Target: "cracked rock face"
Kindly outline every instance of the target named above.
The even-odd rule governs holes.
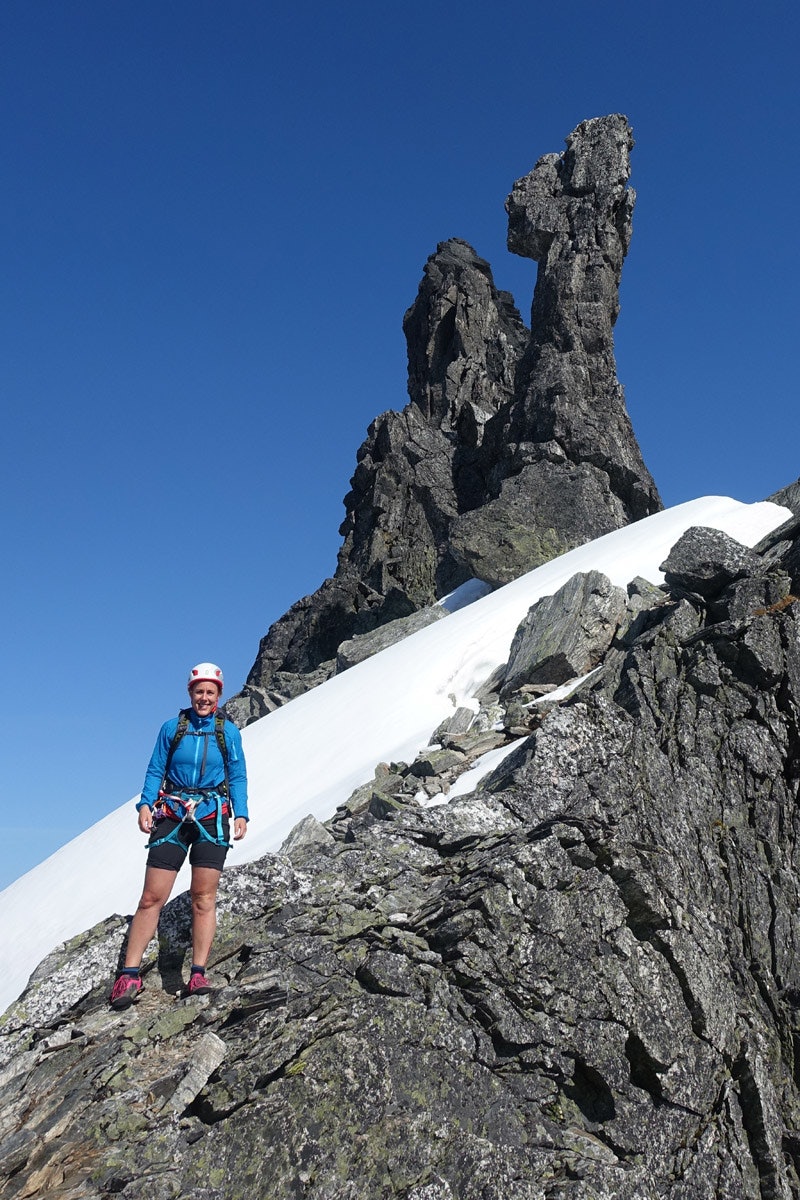
[[[401,412],[387,411],[374,420],[358,453],[356,469],[345,501],[346,517],[340,531],[343,537],[335,575],[276,622],[263,639],[243,692],[225,705],[227,714],[244,725],[329,677],[348,655],[339,656],[339,646],[426,608],[469,578],[469,571],[449,553],[449,530],[458,512],[481,501],[484,482],[478,459],[485,423],[513,393],[516,366],[529,336],[509,294],[496,290],[489,265],[464,242],[454,239],[441,245],[427,262],[417,298],[403,320],[408,343],[410,403]]]
[[[121,921],[110,921],[55,955],[0,1030],[0,1196],[197,1197],[303,1196],[315,1200],[650,1200],[764,1200],[799,1196],[800,828],[796,806],[800,768],[800,533],[784,528],[752,554],[698,532],[672,556],[671,586],[630,585],[627,609],[595,675],[567,699],[549,701],[479,790],[436,807],[421,807],[414,789],[434,775],[451,778],[473,735],[464,712],[416,764],[385,764],[326,827],[304,821],[281,854],[224,874],[212,997],[176,1000],[189,919],[186,896],[171,904],[139,1003],[125,1014],[110,1014],[95,966],[105,959],[109,978],[121,946]],[[579,586],[578,623],[593,603]],[[702,567],[704,593],[690,586]]]
[[[623,590],[612,585],[606,576],[596,570],[575,575],[553,595],[545,597],[532,606],[516,633],[510,648],[503,689],[506,694],[526,683],[564,683],[593,669],[608,648],[626,612],[626,597]]]
[[[585,122],[569,136],[565,153],[546,155],[515,187],[508,201],[510,250],[539,262],[529,332],[509,295],[495,287],[490,266],[466,242],[455,238],[440,244],[426,264],[416,300],[403,319],[408,348],[408,406],[376,417],[356,458],[335,575],[276,622],[264,638],[243,692],[225,705],[229,716],[244,725],[333,674],[341,644],[425,608],[473,576],[497,587],[567,550],[662,508],[655,485],[642,460],[617,379],[612,330],[618,314],[621,267],[630,241],[634,193],[627,185],[632,134],[625,118],[616,115]]]
[[[531,337],[517,371],[514,400],[487,426],[485,446],[493,451],[492,489],[483,506],[458,517],[453,532],[456,551],[480,577],[503,583],[521,572],[519,558],[493,569],[491,547],[508,539],[507,530],[522,526],[530,540],[552,548],[548,556],[521,559],[522,570],[662,508],[658,493],[641,457],[617,377],[612,331],[618,315],[621,269],[630,243],[635,193],[627,186],[633,137],[625,117],[614,115],[584,122],[568,137],[566,153],[544,155],[528,176],[517,181],[506,203],[509,218],[508,249],[539,263],[531,317]]]

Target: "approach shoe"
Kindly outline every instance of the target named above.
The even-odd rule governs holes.
[[[213,989],[206,977],[202,972],[197,971],[192,973],[188,984],[185,990],[185,994],[189,996],[196,995],[204,995],[210,993]]]
[[[139,977],[126,974],[120,974],[113,987],[109,1002],[111,1007],[117,1010],[127,1009],[137,998],[142,988],[142,982]]]

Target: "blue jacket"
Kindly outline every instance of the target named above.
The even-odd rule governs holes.
[[[194,710],[189,709],[189,727],[177,746],[170,765],[170,778],[182,789],[213,788],[221,784],[225,777],[224,763],[215,734],[215,715],[200,717]],[[228,753],[228,778],[230,798],[235,816],[248,818],[246,768],[240,732],[234,724],[226,719],[223,730]],[[178,725],[177,716],[164,723],[160,731],[147,769],[140,799],[137,803],[137,810],[144,805],[154,808],[163,779],[169,750]],[[213,802],[208,805],[209,812],[216,810]],[[206,815],[199,807],[197,817]]]

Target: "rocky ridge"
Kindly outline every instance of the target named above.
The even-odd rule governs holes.
[[[441,243],[426,264],[416,300],[405,316],[409,403],[401,412],[386,411],[370,425],[347,496],[336,572],[315,593],[300,600],[265,635],[242,693],[227,703],[228,714],[242,726],[343,669],[340,645],[426,609],[472,576],[498,586],[571,548],[662,508],[658,493],[641,457],[617,377],[613,343],[622,265],[630,242],[634,192],[628,185],[632,134],[625,117],[614,115],[583,122],[568,138],[565,153],[545,155],[508,196],[509,249],[539,263],[529,331],[509,295],[496,289],[489,264],[460,238]]]
[[[457,712],[414,764],[384,764],[325,827],[310,819],[293,831],[281,853],[225,874],[213,973],[220,990],[211,998],[177,999],[188,926],[186,897],[170,905],[137,1007],[118,1016],[105,1007],[109,981],[127,923],[115,917],[52,955],[0,1027],[0,1195],[218,1200],[256,1195],[372,1200],[696,1200],[800,1197],[800,977],[797,789],[800,778],[800,521],[795,517],[752,552],[714,530],[690,530],[668,554],[663,588],[635,580],[622,597],[600,577],[580,576],[528,612],[506,669],[487,682],[479,714]],[[476,790],[436,803],[489,746],[509,751]]]

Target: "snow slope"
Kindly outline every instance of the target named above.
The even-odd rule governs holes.
[[[410,761],[428,744],[432,731],[459,706],[469,706],[479,686],[507,657],[513,634],[529,607],[539,598],[553,593],[575,573],[597,568],[622,587],[638,574],[658,584],[663,579],[658,567],[681,534],[694,524],[718,528],[750,546],[792,514],[769,502],[747,505],[724,497],[705,497],[655,515],[570,552],[502,588],[466,603],[463,593],[446,604],[451,614],[291,702],[242,731],[249,776],[251,820],[247,838],[233,847],[228,864],[245,863],[277,849],[291,828],[309,813],[324,821],[359,785],[370,779],[379,761]],[[0,960],[4,967],[0,989],[0,1013],[18,996],[33,969],[54,947],[114,912],[131,913],[138,902],[144,871],[144,838],[138,831],[133,803],[128,801],[0,893]],[[189,886],[187,867],[179,876],[175,894]]]

